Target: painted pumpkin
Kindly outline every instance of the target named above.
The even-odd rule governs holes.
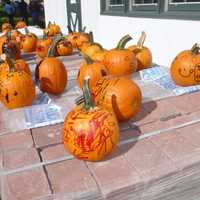
[[[31,76],[24,71],[18,71],[16,70],[14,62],[10,61],[12,62],[8,62],[9,66],[9,72],[7,73],[3,73],[3,75],[1,75],[0,84],[0,99],[5,106],[10,109],[18,108],[32,105],[32,104],[36,97],[35,91],[35,87],[32,80]]]
[[[127,48],[132,51],[133,51],[136,56],[137,60],[137,71],[148,68],[152,66],[152,54],[149,48],[145,47],[144,44],[146,37],[146,36],[145,32],[142,32],[141,36],[137,44],[138,45],[133,45]]]
[[[43,58],[47,56],[48,50],[51,45],[53,41],[51,38],[52,37],[49,37],[44,33],[43,39],[41,39],[37,41],[36,50],[36,54],[41,58]]]
[[[3,23],[2,26],[2,32],[8,32],[12,30],[12,25],[9,23]]]
[[[17,29],[21,29],[26,27],[27,26],[25,22],[24,21],[21,21],[17,22],[17,23],[15,27]]]
[[[82,160],[93,161],[98,161],[103,159],[113,151],[119,140],[119,129],[117,121],[112,111],[109,111],[101,107],[96,106],[93,104],[88,84],[88,77],[85,78],[83,90],[84,98],[84,103],[75,107],[67,116],[64,123],[64,132],[63,139],[65,148],[73,155],[77,158]]]
[[[28,32],[30,31],[26,28],[25,27],[26,34],[24,38],[23,38],[21,43],[22,47],[21,45],[23,52],[29,53],[27,52],[33,52],[36,50],[37,40],[37,36],[35,34]]]
[[[105,59],[105,63],[108,70],[111,75],[121,76],[125,75],[129,75],[136,71],[137,69],[137,60],[135,54],[131,51],[125,48],[126,43],[132,39],[129,35],[126,35],[120,40],[116,48],[108,51],[106,54]]]
[[[18,43],[15,40],[11,39],[11,35],[9,31],[7,34],[1,37],[0,42],[0,54],[7,53],[9,53],[10,54],[12,58],[17,59],[19,59],[21,56],[20,48]]]
[[[171,76],[174,81],[177,85],[184,86],[190,86],[198,84],[200,84],[200,54],[199,49],[200,51],[200,46],[197,44],[195,44],[192,48],[191,50],[186,50],[179,53],[173,61],[170,68]]]
[[[59,38],[55,40],[55,47],[56,55],[59,56],[67,56],[72,54],[73,52],[73,48],[71,43],[63,37],[59,37]]]
[[[87,76],[91,77],[90,78],[89,85],[90,89],[95,86],[99,79],[101,79],[103,77],[108,75],[108,72],[106,67],[102,64],[97,62],[93,62],[89,57],[85,56],[85,61],[82,63],[78,73],[77,80],[81,89],[83,86],[84,78]]]
[[[142,96],[140,88],[131,80],[123,77],[112,77],[108,78],[104,78],[98,81],[96,85],[92,90],[95,101],[97,105],[100,105],[107,109],[113,109],[114,113],[115,113],[118,120],[121,121],[127,121],[133,117],[140,111],[142,99]]]
[[[19,60],[14,60],[13,63],[15,66],[16,71],[24,71],[28,74],[31,75],[31,72],[28,64],[22,59],[17,59]],[[10,58],[7,58],[7,59],[4,63],[0,64],[0,75],[5,74],[3,73],[8,73],[9,71],[9,63],[12,61],[7,60]]]
[[[57,95],[57,94],[61,94],[64,90],[67,84],[67,72],[63,63],[58,59],[52,56],[54,56],[52,45],[49,49],[49,51],[47,57],[42,60],[38,65],[35,72],[36,80],[38,80],[40,84],[40,89],[44,92],[45,92]]]

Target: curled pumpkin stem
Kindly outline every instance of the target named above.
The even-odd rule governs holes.
[[[132,40],[132,37],[129,35],[124,35],[126,36],[122,37],[118,43],[118,44],[116,48],[117,49],[121,50],[119,49],[124,49],[126,44],[128,43],[128,41]]]
[[[191,52],[195,54],[199,54],[200,48],[200,44],[196,43],[195,43],[192,48],[191,51]]]
[[[140,38],[137,44],[137,45],[139,48],[143,48],[146,37],[146,34],[143,30],[140,37]]]

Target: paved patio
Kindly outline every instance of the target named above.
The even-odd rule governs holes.
[[[119,200],[167,200],[171,199],[176,200],[195,200],[199,198],[200,194],[200,100],[200,92],[175,97],[171,96],[169,92],[151,83],[142,85],[137,75],[133,78],[140,84],[143,93],[144,99],[141,111],[137,116],[128,123],[124,123],[120,125],[121,133],[120,143],[112,155],[103,161],[94,163],[81,161],[74,158],[65,151],[62,142],[62,134],[63,124],[61,123],[29,130],[21,130],[17,132],[13,132],[5,123],[4,119],[0,116],[0,174],[1,200],[58,200],[83,199],[96,200],[100,199]],[[78,54],[67,58],[61,58],[67,66],[70,82],[66,90],[66,93],[59,97],[53,99],[55,103],[61,107],[63,115],[74,106],[73,99],[81,92],[76,88],[74,79],[79,65],[82,59]],[[28,55],[27,60],[34,65],[35,59],[34,55]],[[1,114],[7,111],[0,104]]]

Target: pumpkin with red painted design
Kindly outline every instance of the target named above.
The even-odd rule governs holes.
[[[186,50],[181,52],[176,56],[171,65],[170,71],[171,75],[172,78],[177,85],[184,86],[190,86],[200,84],[200,46],[199,44],[195,44],[192,48],[191,50]]]
[[[17,71],[13,60],[12,59],[8,61],[6,57],[0,57],[5,61],[6,61],[9,66],[9,70],[7,73],[3,73],[1,76],[0,81],[0,99],[5,106],[10,109],[18,108],[32,105],[32,104],[36,97],[35,87],[32,78],[29,74],[22,70]]]
[[[113,112],[109,111],[104,108],[97,106],[93,103],[88,82],[89,80],[87,76],[84,81],[83,91],[84,99],[83,104],[77,105],[72,111],[68,113],[67,117],[65,118],[64,127],[64,132],[63,139],[64,145],[67,151],[68,151],[77,158],[82,160],[93,161],[98,161],[103,159],[113,151],[119,141],[119,130],[118,123]]]

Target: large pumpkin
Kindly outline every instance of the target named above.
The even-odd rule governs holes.
[[[26,28],[25,27],[26,34],[24,38],[22,40],[21,45],[23,52],[29,53],[27,52],[33,52],[36,50],[37,40],[37,36],[35,34],[28,32],[30,31]]]
[[[19,23],[18,21],[15,27],[17,29],[25,28],[27,25],[25,24],[27,23],[23,21],[19,21]]]
[[[177,85],[184,86],[190,86],[198,84],[200,84],[200,54],[199,49],[200,51],[200,46],[197,44],[195,44],[192,48],[191,50],[186,50],[181,52],[176,56],[171,65],[170,72],[171,72],[171,76],[174,81]]]
[[[118,120],[121,121],[127,121],[133,117],[140,111],[142,99],[142,96],[140,88],[131,80],[123,77],[107,77],[102,79],[101,79],[97,82],[96,87],[93,88],[92,91],[95,101],[97,105],[100,105],[107,109],[113,109],[114,113],[115,113]],[[80,96],[77,100],[77,102],[81,102],[82,100]]]
[[[98,62],[93,62],[89,57],[85,56],[85,61],[82,63],[78,73],[77,80],[81,89],[83,86],[84,78],[89,75],[90,79],[89,85],[90,89],[95,86],[98,81],[105,76],[109,75],[108,74],[107,68],[102,64]]]
[[[112,111],[109,111],[104,108],[96,106],[93,104],[88,84],[88,79],[86,78],[84,82],[83,92],[84,96],[84,103],[76,107],[69,113],[65,119],[64,126],[64,134],[63,139],[65,148],[72,154],[79,159],[90,161],[97,161],[102,160],[106,156],[112,152],[119,140],[119,129],[117,121]]]
[[[97,51],[91,56],[93,57],[91,57],[93,61],[98,62],[105,64],[105,58],[107,51],[108,50],[99,50],[101,51]]]
[[[49,49],[49,51],[47,57],[42,60],[38,65],[36,69],[35,76],[36,74],[36,80],[38,80],[40,84],[40,89],[44,92],[46,92],[54,94],[61,94],[64,90],[66,86],[67,82],[67,72],[63,63],[58,59],[54,57],[52,45]]]
[[[13,61],[9,62],[8,61],[9,67],[9,71],[8,73],[4,73],[1,75],[0,82],[0,99],[4,105],[8,108],[12,109],[21,107],[25,106],[29,106],[32,105],[33,101],[34,101],[36,96],[35,91],[35,87],[33,83],[32,79],[30,75],[24,71],[17,71],[15,67],[15,65]]]
[[[142,32],[141,36],[137,44],[138,45],[133,45],[127,48],[130,50],[134,52],[136,56],[137,60],[137,71],[148,68],[152,66],[152,54],[149,48],[145,47],[144,44],[146,37],[146,36],[145,32]]]
[[[105,56],[105,61],[106,67],[107,67],[110,74],[118,76],[129,75],[136,71],[137,69],[137,60],[135,54],[131,51],[127,49],[125,49],[125,46],[128,41],[132,39],[129,35],[126,35],[120,40],[116,48],[108,51]]]
[[[48,37],[45,33],[44,31],[44,34],[43,39],[41,39],[37,41],[36,50],[36,54],[41,58],[43,58],[47,56],[48,50],[51,45],[53,41],[51,37]]]

